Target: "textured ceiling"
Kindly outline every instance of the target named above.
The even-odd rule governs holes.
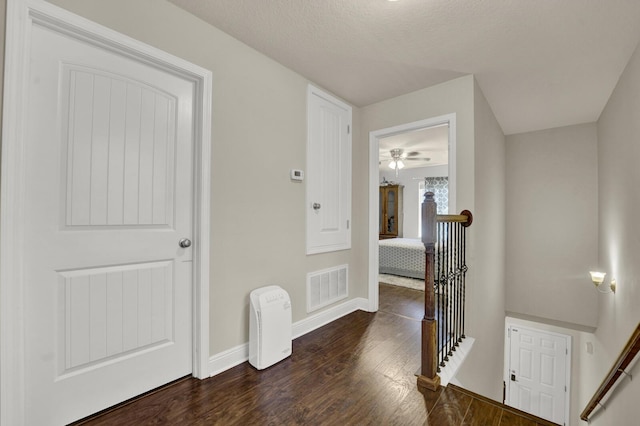
[[[509,134],[586,122],[596,121],[640,37],[640,0],[402,0],[394,2],[379,0],[169,0],[357,106],[364,106],[468,74],[474,74],[505,133]]]

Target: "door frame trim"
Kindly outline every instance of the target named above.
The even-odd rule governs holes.
[[[210,192],[212,75],[210,71],[81,17],[42,0],[7,0],[6,39],[0,184],[0,288],[0,405],[0,424],[23,425],[25,420],[24,347],[25,320],[24,315],[24,297],[22,235],[28,225],[23,221],[24,201],[24,129],[28,125],[26,116],[31,32],[34,25],[41,25],[108,50],[133,57],[149,65],[189,80],[195,84],[194,103],[194,211],[193,234],[198,237],[194,239],[192,308],[193,314],[192,337],[193,376],[200,378],[209,377],[209,286],[210,248]]]
[[[564,424],[570,424],[571,381],[572,355],[572,335],[554,331],[544,328],[538,328],[535,326],[545,326],[540,323],[533,323],[527,320],[519,320],[513,317],[506,316],[505,319],[505,338],[504,351],[503,374],[503,379],[505,384],[504,391],[504,404],[510,406],[509,401],[510,371],[510,359],[511,339],[509,331],[513,327],[517,327],[521,329],[525,329],[534,331],[538,333],[547,334],[566,339],[567,350],[565,368],[565,384],[566,388],[565,397],[565,403]],[[557,327],[547,326],[555,329]]]
[[[403,133],[441,125],[448,124],[449,128],[448,176],[449,180],[449,211],[456,212],[456,112],[429,118],[369,132],[369,250],[368,256],[369,274],[368,291],[369,311],[374,312],[378,310],[379,302],[379,285],[378,281],[379,267],[379,246],[378,242],[379,232],[379,141],[383,138]]]

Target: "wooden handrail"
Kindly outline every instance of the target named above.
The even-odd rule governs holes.
[[[605,378],[583,411],[580,416],[581,420],[588,421],[588,417],[593,411],[614,385],[629,365],[640,351],[640,322]]]
[[[466,227],[470,226],[473,220],[473,216],[469,210],[463,210],[460,215],[436,215],[436,222],[443,222],[460,223]]]

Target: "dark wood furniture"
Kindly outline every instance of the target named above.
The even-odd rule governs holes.
[[[379,188],[379,239],[384,239],[402,237],[403,211],[402,203],[403,199],[403,185],[386,185]]]

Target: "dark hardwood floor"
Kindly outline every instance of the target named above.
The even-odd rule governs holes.
[[[440,388],[438,392],[418,391],[414,374],[419,367],[420,349],[420,320],[422,316],[423,292],[394,286],[380,285],[380,310],[375,314],[357,311],[295,340],[291,357],[263,371],[257,371],[247,362],[214,377],[201,381],[188,377],[78,423],[84,425],[389,425],[458,425],[533,426],[537,424],[489,402],[452,387]]]

